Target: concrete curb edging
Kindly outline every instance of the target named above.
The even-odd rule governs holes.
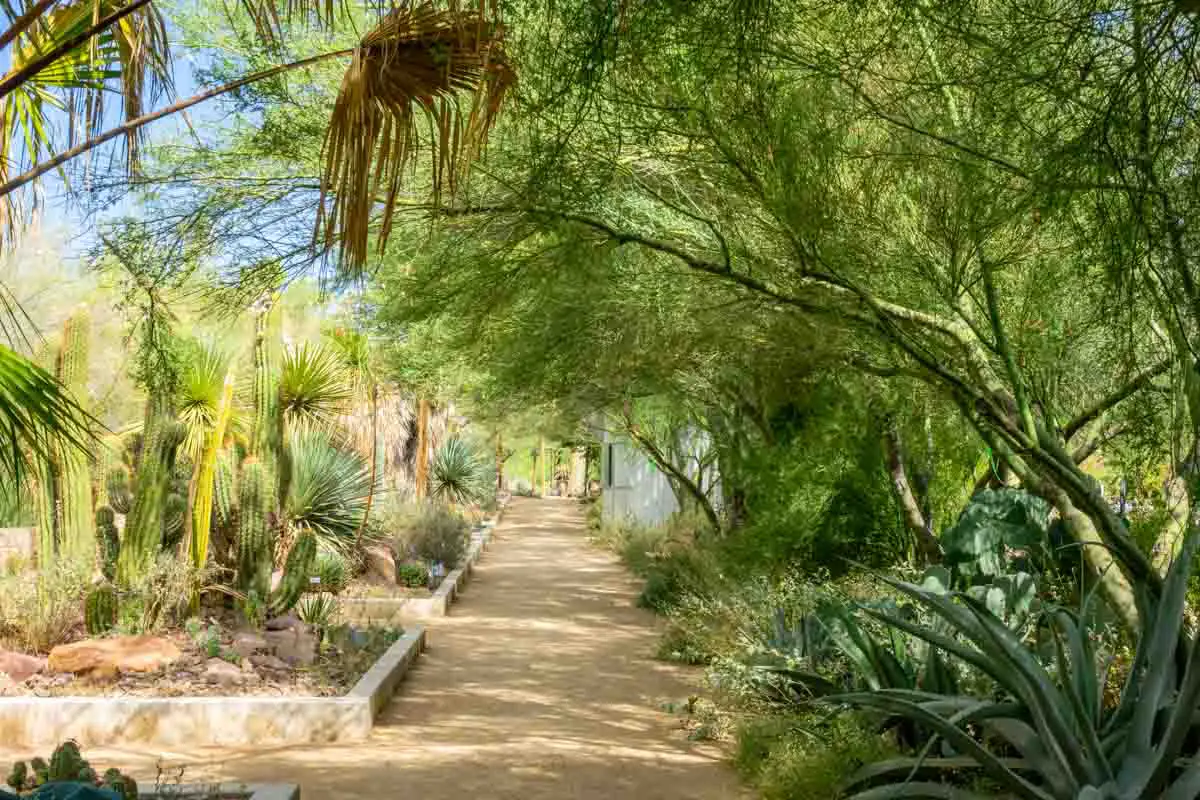
[[[422,619],[444,617],[469,578],[475,566],[490,543],[499,517],[490,525],[483,525],[471,533],[471,540],[462,566],[450,571],[429,598],[345,597],[338,599],[343,617],[358,623],[372,624],[376,622],[384,623],[393,621],[395,617]]]
[[[0,698],[0,741],[9,746],[32,747],[54,746],[69,738],[85,746],[148,744],[173,747],[203,745],[237,746],[271,744],[306,744],[365,740],[378,713],[384,707],[417,657],[425,649],[425,627],[418,625],[405,632],[359,680],[345,697],[274,697],[252,696],[155,698],[151,697],[24,697]],[[272,795],[264,800],[286,800],[283,796]]]
[[[211,784],[193,783],[158,787],[150,790],[142,789],[139,793],[140,800],[208,800],[214,796],[219,798],[240,797],[246,800],[300,800],[301,794],[300,786],[296,784],[258,783],[229,783]]]

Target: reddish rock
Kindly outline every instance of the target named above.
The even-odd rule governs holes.
[[[100,675],[111,675],[123,672],[154,672],[179,659],[182,653],[173,642],[164,638],[144,635],[86,640],[54,648],[49,654],[48,667],[51,671],[81,674],[96,673]]]
[[[33,675],[45,671],[47,660],[19,653],[4,651],[0,651],[0,672],[6,675],[15,683],[21,683]]]
[[[394,555],[388,547],[380,546],[371,546],[364,549],[365,572],[362,578],[373,584],[396,585],[396,561]]]

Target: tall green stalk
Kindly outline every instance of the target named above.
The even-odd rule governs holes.
[[[170,399],[159,395],[152,395],[146,407],[142,453],[137,472],[136,491],[126,523],[117,572],[119,582],[126,586],[148,570],[162,544],[164,511],[176,449],[182,437],[179,424],[175,421]]]
[[[214,492],[217,460],[232,413],[234,383],[232,370],[226,376],[213,427],[207,437],[193,476],[191,515],[192,519],[191,536],[188,544],[191,563],[198,569],[204,568],[207,561],[212,524]],[[193,597],[193,607],[198,603],[198,597]]]
[[[59,538],[60,552],[73,559],[94,560],[96,556],[95,528],[92,512],[91,477],[87,453],[72,448],[61,455],[59,473],[56,477],[58,502],[61,506]],[[81,308],[66,321],[57,366],[57,376],[81,407],[87,409],[88,348],[91,324],[90,315],[86,308]]]

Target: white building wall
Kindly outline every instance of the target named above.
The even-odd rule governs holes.
[[[601,436],[601,472],[603,513],[605,518],[614,521],[631,518],[645,525],[661,524],[678,510],[678,504],[668,481],[653,463],[625,438],[605,431]]]

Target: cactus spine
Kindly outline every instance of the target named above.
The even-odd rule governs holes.
[[[117,614],[117,596],[115,591],[111,586],[103,585],[93,588],[87,595],[85,601],[85,622],[88,633],[93,636],[105,633],[115,627]]]
[[[247,593],[254,591],[261,600],[267,598],[270,591],[274,547],[273,534],[274,485],[273,476],[267,465],[250,456],[243,464],[240,477],[238,520],[239,525],[237,541],[238,557],[238,578],[241,589]]]
[[[317,554],[317,545],[316,536],[310,531],[305,530],[298,535],[288,555],[279,586],[271,596],[270,608],[272,614],[280,614],[293,608],[309,584],[309,579],[314,570]]]

